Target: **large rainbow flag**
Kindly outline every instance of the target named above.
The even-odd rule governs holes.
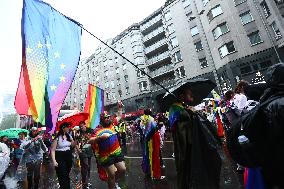
[[[87,127],[94,129],[99,125],[100,121],[100,114],[104,112],[104,90],[103,90],[98,87],[91,84],[89,84],[88,89],[88,91],[85,105],[84,112],[89,113],[89,117],[86,124],[87,124]]]
[[[79,61],[81,45],[81,27],[76,23],[67,18],[58,12],[49,5],[39,0],[24,0],[22,12],[22,63],[20,77],[17,91],[15,99],[15,107],[18,114],[23,115],[31,115],[36,122],[39,122],[47,127],[47,131],[52,132],[54,131],[59,112],[75,75]]]

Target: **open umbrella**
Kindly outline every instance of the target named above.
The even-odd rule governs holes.
[[[248,98],[248,99],[256,101],[259,101],[261,96],[265,93],[264,92],[268,87],[269,86],[265,83],[257,83],[259,84],[248,85],[245,89],[245,94]]]
[[[29,131],[25,129],[17,128],[9,128],[11,129],[7,129],[0,131],[0,137],[5,136],[7,136],[9,138],[18,138],[18,134],[22,132],[25,132],[27,135],[29,132]]]
[[[191,90],[193,95],[193,100],[194,100],[191,105],[194,106],[195,106],[201,103],[203,99],[207,97],[210,93],[216,86],[216,84],[210,80],[208,79],[198,78],[200,79],[194,79],[190,80],[182,81],[181,82],[176,84],[177,85],[173,87],[168,90],[172,93],[166,93],[163,98],[164,104],[166,104],[167,107],[171,106],[172,104],[178,101],[178,99],[173,95],[176,95],[177,97],[178,92],[187,88]]]
[[[65,116],[61,118],[57,121],[57,129],[58,131],[59,127],[62,123],[67,123],[65,122],[69,123],[72,128],[79,125],[81,121],[86,121],[88,119],[89,115],[90,114],[86,113],[81,112],[79,113],[71,114],[67,115],[63,115]]]

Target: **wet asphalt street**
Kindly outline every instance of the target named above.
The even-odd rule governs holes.
[[[152,181],[151,179],[145,178],[141,168],[141,163],[142,159],[141,154],[141,147],[139,142],[137,138],[132,141],[130,140],[127,144],[127,152],[125,158],[127,170],[125,177],[118,181],[122,189],[177,189],[176,184],[176,175],[174,158],[172,158],[173,150],[173,143],[169,136],[165,141],[165,143],[162,152],[165,167],[163,170],[163,174],[167,177],[161,181]],[[230,160],[224,154],[224,163],[222,167],[222,172],[220,178],[220,189],[241,189],[242,187],[239,181],[241,176],[234,172],[235,168],[232,164]],[[59,189],[57,178],[53,167],[50,162],[45,162],[42,167],[41,181],[40,188],[43,189]],[[91,173],[91,177],[90,181],[92,185],[91,188],[94,189],[107,189],[107,184],[99,179],[97,171],[96,164],[93,157]],[[72,189],[80,189],[80,172],[78,166],[75,164],[72,169],[71,174],[72,185]],[[26,188],[22,186],[18,188]]]

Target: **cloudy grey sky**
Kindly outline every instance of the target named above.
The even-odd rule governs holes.
[[[133,23],[139,22],[163,5],[166,0],[79,0],[43,0],[64,14],[76,20],[82,24],[90,31],[102,39],[106,39],[114,37]],[[10,91],[14,92],[17,88],[21,62],[21,16],[22,0],[0,0],[0,23],[1,27],[0,34],[0,54],[1,58],[0,60],[1,64],[0,73],[0,94],[4,91]],[[82,40],[82,59],[91,55],[96,47],[98,42],[87,33],[83,33]]]

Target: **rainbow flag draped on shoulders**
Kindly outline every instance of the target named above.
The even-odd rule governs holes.
[[[180,115],[183,110],[184,112],[184,108],[182,104],[180,103],[176,103],[172,105],[169,110],[169,122],[171,131],[174,131],[175,130],[175,126],[176,122],[180,120]]]
[[[85,105],[84,112],[89,113],[89,117],[87,121],[86,122],[88,128],[90,128],[95,129],[100,123],[100,114],[104,112],[104,90],[103,90],[98,87],[91,84],[89,84],[88,87],[88,91]]]
[[[49,5],[39,0],[24,0],[22,12],[22,63],[20,77],[15,99],[15,107],[18,114],[23,115],[31,115],[36,122],[39,122],[47,127],[47,131],[52,132],[54,131],[59,112],[75,75],[79,61],[81,45],[81,29],[78,24],[72,21],[58,12]]]
[[[160,160],[160,135],[158,131],[157,125],[153,117],[152,117],[148,115],[142,115],[141,118],[142,123],[145,127],[145,145],[143,151],[143,158],[141,166],[144,173],[151,176],[151,177],[156,179],[160,179],[161,175]]]

